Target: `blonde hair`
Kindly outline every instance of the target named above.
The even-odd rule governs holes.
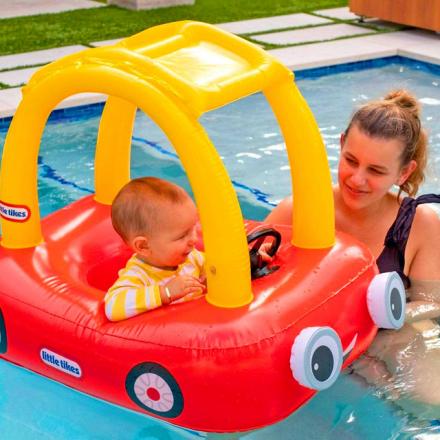
[[[350,129],[354,125],[369,136],[389,140],[395,139],[402,142],[401,167],[405,167],[413,159],[417,164],[417,168],[399,188],[398,200],[402,191],[413,197],[417,192],[425,177],[425,170],[427,162],[427,146],[428,140],[426,132],[421,126],[420,115],[420,107],[415,97],[407,91],[402,89],[389,92],[382,100],[373,101],[364,105],[355,112],[345,132],[346,137]]]
[[[190,198],[184,189],[166,180],[154,177],[141,177],[130,181],[118,193],[113,201],[111,208],[111,217],[113,226],[116,231],[126,242],[138,235],[148,235],[157,231],[161,223],[161,212],[165,203],[179,204]]]

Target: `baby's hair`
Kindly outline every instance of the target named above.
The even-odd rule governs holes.
[[[390,140],[396,139],[402,143],[401,166],[407,166],[412,159],[417,163],[417,168],[400,187],[399,197],[402,191],[411,196],[416,194],[425,177],[424,173],[427,161],[427,135],[420,122],[420,107],[415,97],[407,91],[402,89],[389,92],[383,99],[367,103],[358,109],[354,114],[345,132],[345,137],[354,124],[363,132],[372,137]]]
[[[160,178],[152,177],[140,177],[132,180],[121,189],[113,201],[111,209],[111,217],[113,226],[117,233],[127,242],[133,237],[140,235],[147,235],[155,232],[161,223],[161,213],[164,203],[179,204],[187,200],[189,196],[184,189],[179,186]]]

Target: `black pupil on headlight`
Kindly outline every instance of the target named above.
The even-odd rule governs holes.
[[[393,288],[390,295],[390,300],[391,310],[393,317],[397,320],[401,318],[402,312],[402,303],[400,294],[398,289],[397,288]]]
[[[319,346],[313,354],[311,365],[313,374],[316,379],[322,382],[328,379],[331,375],[333,369],[334,363],[334,358],[332,353],[330,349],[326,346]]]

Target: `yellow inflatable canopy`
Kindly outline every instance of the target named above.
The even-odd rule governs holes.
[[[292,191],[295,201],[292,220],[293,234],[292,245],[305,248],[327,248],[334,244],[334,213],[330,174],[324,146],[315,120],[293,81],[293,73],[265,51],[246,41],[208,24],[189,21],[181,21],[151,28],[109,47],[90,49],[65,57],[40,69],[23,89],[23,98],[11,123],[4,147],[0,184],[0,200],[3,206],[18,206],[29,214],[23,222],[2,218],[2,246],[9,248],[24,248],[37,246],[42,240],[37,191],[37,159],[41,136],[49,114],[60,101],[74,94],[85,92],[108,94],[99,129],[95,161],[95,201],[109,205],[118,191],[130,178],[130,157],[131,139],[136,109],[140,108],[161,128],[171,141],[189,178],[200,214],[208,267],[208,302],[223,307],[238,307],[249,303],[252,299],[248,250],[242,216],[237,197],[223,163],[198,119],[203,113],[262,90],[273,110],[285,139],[292,175]]]

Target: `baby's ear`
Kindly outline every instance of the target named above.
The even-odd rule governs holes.
[[[143,254],[149,250],[149,245],[148,238],[144,236],[135,236],[130,242],[130,244],[132,248],[136,253]]]

